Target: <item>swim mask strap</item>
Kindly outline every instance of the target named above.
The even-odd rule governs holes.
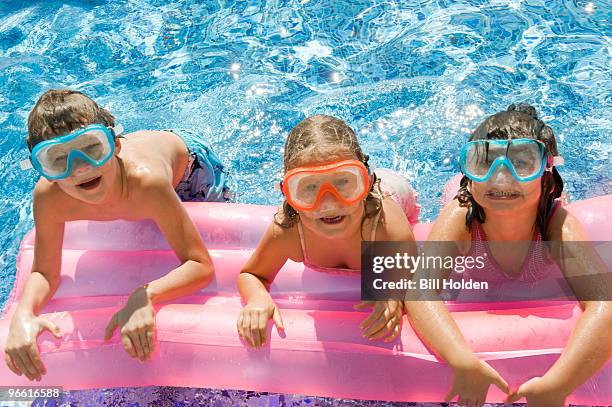
[[[122,124],[117,124],[117,125],[111,128],[110,127],[111,132],[115,139],[116,138],[126,138],[123,136],[124,128]]]
[[[278,180],[274,182],[274,189],[280,191],[283,195],[284,197],[283,186],[283,180],[279,181]]]
[[[560,166],[564,165],[564,159],[561,155],[556,156],[548,155],[547,160],[546,167],[545,171],[552,171],[552,167]]]
[[[376,168],[374,164],[370,164],[369,162],[370,156],[366,153],[363,162],[368,172],[368,175],[372,178],[371,185],[370,184],[369,192],[373,191],[375,186],[378,179],[378,177],[375,172]]]

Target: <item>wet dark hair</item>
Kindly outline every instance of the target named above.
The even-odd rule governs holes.
[[[115,120],[112,114],[87,96],[80,92],[68,89],[51,89],[41,95],[28,117],[28,135],[26,141],[30,152],[37,143],[70,133],[84,125],[99,124],[109,127],[114,127]]]
[[[559,155],[556,140],[552,129],[539,119],[535,107],[526,104],[511,105],[506,110],[487,117],[472,133],[469,140],[486,140],[524,138],[539,140],[544,144],[547,155],[555,157]],[[556,199],[561,197],[564,184],[559,172],[554,166],[551,171],[545,171],[541,178],[541,194],[537,209],[536,224],[540,231],[543,240],[547,240],[547,224],[548,216]],[[455,197],[461,206],[469,208],[466,215],[466,225],[470,231],[474,220],[482,224],[486,220],[484,209],[477,203],[468,189],[471,180],[465,174],[460,181],[460,187]]]
[[[356,159],[362,162],[369,168],[368,164],[369,156],[364,153],[359,145],[356,135],[352,128],[343,121],[332,116],[326,115],[316,115],[307,118],[298,123],[290,132],[285,143],[284,154],[284,173],[294,168],[306,164],[315,157],[325,157],[329,159],[335,159],[347,154],[353,155]],[[374,173],[372,175],[375,181],[365,200],[365,215],[361,225],[366,219],[374,216],[382,210],[382,203],[379,183]],[[274,222],[284,228],[289,228],[297,223],[299,214],[285,199],[280,210],[274,217]]]

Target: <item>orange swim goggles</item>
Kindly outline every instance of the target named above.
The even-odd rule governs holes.
[[[311,211],[318,207],[324,194],[328,192],[345,205],[350,205],[364,199],[368,194],[370,187],[370,176],[368,170],[362,161],[355,160],[346,160],[320,166],[313,166],[299,167],[287,172],[280,186],[287,201],[294,209],[305,211]]]

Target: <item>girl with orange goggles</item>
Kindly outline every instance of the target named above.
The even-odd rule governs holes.
[[[344,122],[331,116],[318,115],[304,120],[291,131],[286,141],[284,160],[285,175],[280,186],[285,198],[285,202],[259,243],[252,256],[244,266],[238,278],[238,287],[246,305],[241,312],[237,325],[238,332],[248,345],[258,348],[266,343],[268,333],[267,324],[272,318],[278,329],[284,329],[280,311],[268,290],[276,275],[288,259],[301,263],[316,272],[345,273],[355,276],[358,286],[361,266],[361,244],[362,240],[413,241],[414,237],[407,216],[415,223],[418,215],[415,194],[405,179],[392,171],[383,169],[372,172],[367,164],[367,157],[360,148],[354,131]],[[403,316],[403,305],[401,301],[362,302],[356,305],[356,309],[374,307],[373,311],[361,324],[364,337],[392,341],[399,335]]]

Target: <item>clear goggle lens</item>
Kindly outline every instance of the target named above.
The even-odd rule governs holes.
[[[515,173],[521,179],[533,177],[541,174],[544,169],[546,164],[545,157],[545,152],[543,144],[535,140],[528,139],[528,140],[519,139],[508,142],[507,140],[481,140],[469,142],[465,148],[462,166],[466,174],[476,178],[484,178],[491,175],[494,168],[502,164],[509,165],[509,169]]]
[[[361,199],[367,194],[369,178],[366,168],[363,163],[357,162],[342,163],[337,166],[324,166],[310,170],[302,169],[288,173],[283,182],[283,190],[290,204],[298,209],[311,210],[318,206],[320,200],[327,191],[345,204],[351,204]]]
[[[42,148],[36,152],[36,158],[45,172],[51,175],[58,175],[67,172],[69,161],[75,158],[74,152],[81,152],[75,156],[82,154],[94,163],[104,161],[111,153],[112,149],[105,133],[99,130],[94,130],[82,134],[78,137],[68,142],[52,145]]]

